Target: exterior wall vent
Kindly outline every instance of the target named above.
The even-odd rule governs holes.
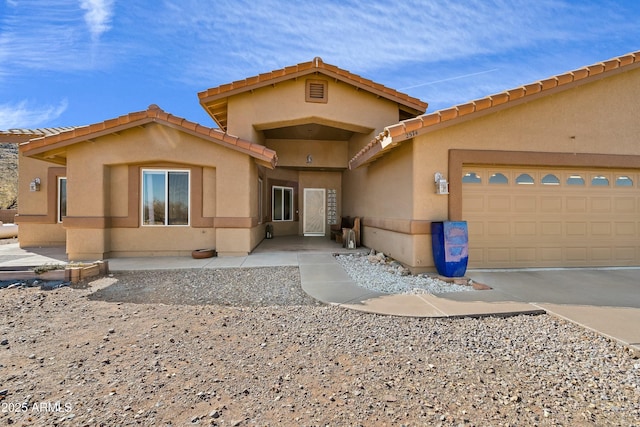
[[[323,80],[306,80],[306,89],[305,98],[306,102],[327,103],[328,99],[327,94],[328,85],[327,81]]]

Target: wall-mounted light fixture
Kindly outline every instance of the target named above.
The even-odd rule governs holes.
[[[41,183],[40,178],[34,178],[30,183],[30,190],[31,192],[35,192],[40,191],[40,185]]]
[[[449,185],[445,177],[439,172],[437,172],[434,176],[436,190],[436,194],[449,194]]]
[[[306,158],[306,163],[310,165],[312,163],[313,159],[311,154],[308,154]]]

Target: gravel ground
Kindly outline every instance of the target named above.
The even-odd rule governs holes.
[[[452,292],[460,292],[473,290],[472,286],[466,286],[444,281],[428,275],[410,275],[409,270],[402,266],[399,262],[391,260],[381,254],[365,256],[361,255],[337,255],[336,259],[355,282],[360,286],[372,290],[392,294],[418,294],[422,293],[437,294]]]
[[[640,361],[632,359],[620,345],[567,322],[547,315],[473,319],[420,319],[379,316],[314,303],[300,289],[297,268],[274,268],[121,273],[92,282],[86,288],[68,287],[47,291],[34,288],[0,289],[0,424],[46,426],[181,425],[386,425],[505,426],[509,425],[570,426],[640,426]]]

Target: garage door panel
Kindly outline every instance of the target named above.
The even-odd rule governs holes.
[[[510,263],[510,252],[511,252],[510,248],[506,248],[488,248],[486,252],[487,254],[487,261],[492,264],[496,264],[501,265]]]
[[[531,247],[525,248],[519,247],[521,248],[515,248],[514,253],[515,261],[523,264],[530,263],[536,259],[536,249]]]
[[[469,212],[484,212],[485,210],[484,202],[485,198],[483,195],[471,195],[465,199],[465,209]]]
[[[485,253],[485,249],[481,248],[469,248],[468,252],[469,256],[469,264],[474,263],[481,265],[487,265],[487,263],[484,255]]]
[[[594,261],[604,262],[608,262],[612,260],[612,247],[595,247],[591,249],[591,259]]]
[[[530,221],[528,222],[514,222],[514,234],[517,236],[537,236],[537,223],[534,221]]]
[[[591,222],[591,235],[595,237],[610,237],[612,233],[611,232],[611,222]]]
[[[574,213],[585,213],[587,210],[587,197],[566,197],[566,211]]]
[[[614,213],[619,214],[634,214],[637,212],[636,205],[637,207],[636,198],[632,197],[617,197],[614,202]]]
[[[568,237],[587,237],[587,228],[588,224],[585,222],[565,222],[565,235]]]
[[[566,260],[572,263],[576,261],[585,262],[588,260],[587,253],[587,248],[583,247],[566,247],[565,250],[565,254]]]
[[[467,220],[468,231],[470,238],[482,238],[485,234],[485,227],[483,222],[470,220],[468,222]]]
[[[591,212],[597,213],[599,212],[603,213],[607,213],[611,212],[611,198],[607,197],[593,197],[590,199],[591,207]]]
[[[524,267],[640,265],[640,191],[638,171],[621,170],[601,171],[512,167],[497,168],[465,167],[463,173],[473,172],[485,177],[498,173],[510,178],[507,183],[495,184],[484,181],[474,184],[463,183],[463,219],[469,223],[470,267]],[[528,176],[527,185],[517,185],[515,177]],[[615,178],[620,176],[632,176],[621,184]],[[551,175],[559,178],[549,179]]]
[[[636,236],[636,222],[615,222],[615,236],[625,236],[632,237]]]
[[[540,196],[540,211],[544,213],[562,213],[562,198],[558,196]]]
[[[490,239],[493,238],[499,238],[509,236],[511,235],[510,226],[510,222],[506,221],[491,221],[487,223],[487,230],[486,237]]]
[[[510,196],[498,196],[494,195],[488,198],[488,211],[497,213],[508,212],[510,211]]]
[[[562,222],[558,221],[552,222],[543,222],[539,225],[541,225],[541,235],[549,237],[558,237],[558,238],[562,237]]]
[[[558,262],[557,261],[562,259],[562,248],[558,247],[541,247],[538,251],[538,258],[543,261],[547,265],[554,264]]]
[[[627,247],[616,247],[614,251],[616,260],[631,261],[635,261],[638,257],[638,248],[633,247],[629,246]]]
[[[532,197],[516,196],[514,198],[514,211],[518,213],[530,213],[535,214],[537,210],[536,198]]]

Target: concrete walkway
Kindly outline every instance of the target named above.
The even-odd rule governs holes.
[[[491,290],[451,293],[436,295],[391,295],[373,291],[358,286],[335,259],[333,254],[344,250],[333,242],[311,243],[302,239],[288,241],[283,238],[277,242],[266,241],[247,257],[218,257],[203,259],[185,257],[109,258],[110,271],[200,268],[232,268],[278,266],[299,266],[303,290],[314,298],[325,303],[365,312],[385,315],[440,318],[455,317],[504,316],[518,314],[537,314],[546,312],[566,319],[618,341],[640,354],[640,289],[640,269],[594,269],[470,271],[466,275],[473,280],[491,286]],[[66,261],[63,248],[34,248],[22,251],[17,244],[0,245],[0,267],[39,265]]]

